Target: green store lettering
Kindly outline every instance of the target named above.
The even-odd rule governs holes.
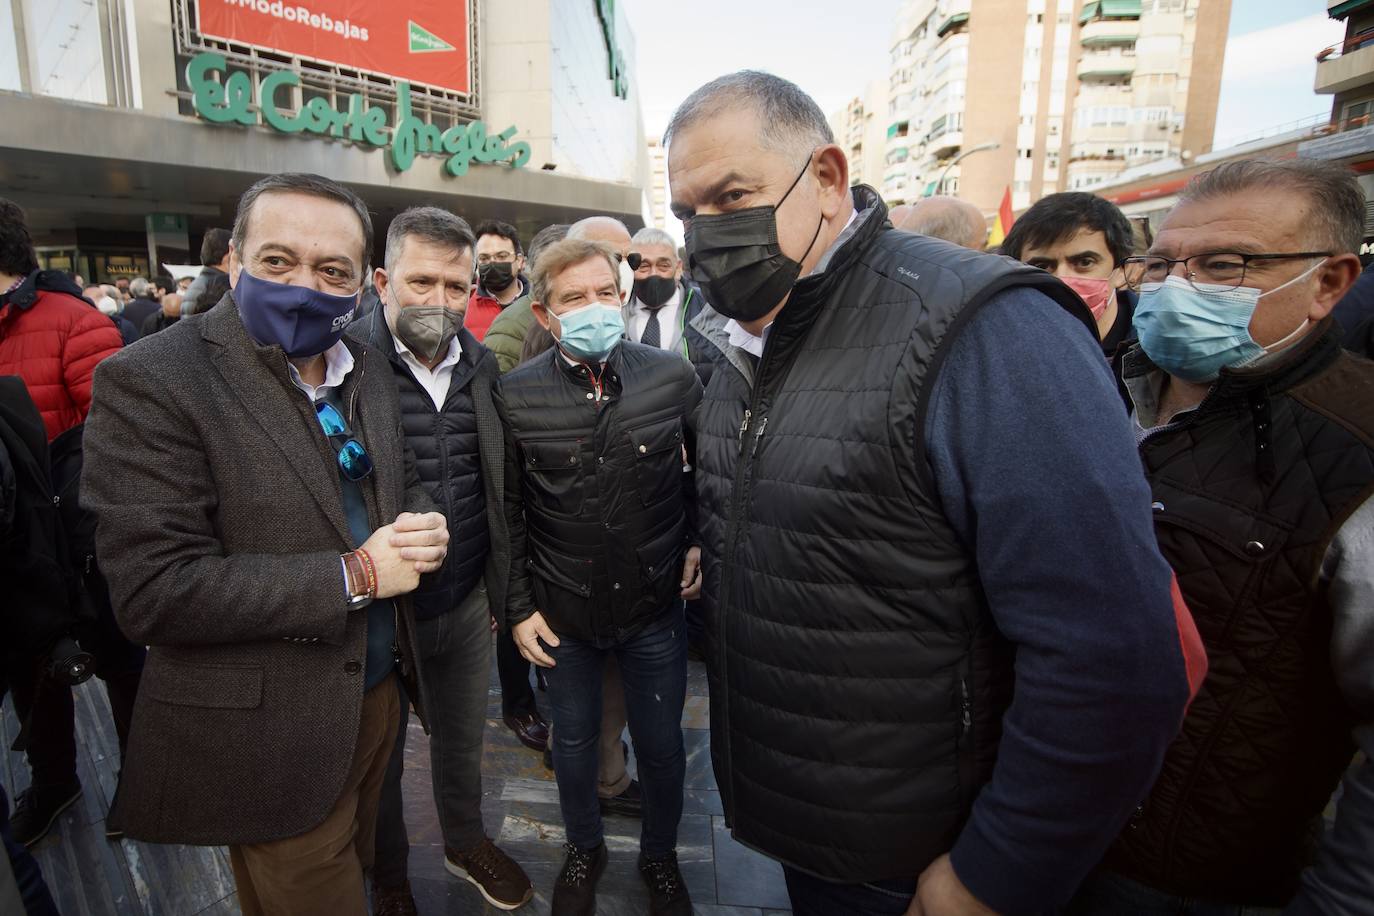
[[[508,162],[514,169],[526,166],[532,150],[526,141],[512,141],[517,129],[513,126],[491,135],[482,120],[456,125],[442,131],[412,113],[409,83],[397,82],[396,126],[388,124],[386,110],[367,104],[362,95],[352,94],[342,112],[320,95],[307,100],[296,113],[282,113],[277,104],[279,92],[300,88],[300,75],[293,71],[277,71],[262,79],[258,87],[258,112],[252,111],[253,89],[249,76],[243,72],[226,73],[226,59],[220,54],[209,52],[194,56],[188,64],[187,79],[193,93],[194,112],[212,123],[254,125],[259,122],[286,134],[310,133],[380,148],[388,148],[393,166],[399,171],[410,169],[417,155],[446,155],[444,170],[457,178],[466,174],[471,163],[490,164]]]

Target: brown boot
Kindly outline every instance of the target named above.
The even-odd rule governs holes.
[[[372,893],[372,908],[373,916],[419,916],[408,880],[399,887],[388,889],[374,886]]]
[[[533,888],[529,878],[518,864],[492,843],[491,839],[485,839],[481,844],[462,852],[449,848],[445,848],[445,867],[448,872],[475,885],[489,904],[501,910],[513,910],[527,903],[533,896]]]

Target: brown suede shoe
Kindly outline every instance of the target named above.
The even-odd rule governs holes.
[[[501,910],[513,910],[527,903],[534,895],[531,881],[520,866],[496,846],[489,838],[474,848],[461,852],[445,847],[445,867],[448,872],[475,885],[489,904]]]
[[[372,908],[373,916],[419,916],[408,881],[401,886],[393,889],[384,889],[374,885],[372,893]]]

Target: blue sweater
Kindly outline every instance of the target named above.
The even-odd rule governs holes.
[[[927,428],[928,454],[947,517],[974,556],[988,604],[1001,631],[1017,646],[1014,701],[1007,714],[996,766],[951,854],[955,872],[976,897],[1003,914],[1045,912],[1067,901],[1147,794],[1182,720],[1189,689],[1171,594],[1171,572],[1155,545],[1150,497],[1127,417],[1098,343],[1081,324],[1039,292],[1021,289],[1001,293],[976,314],[954,342],[935,382]]]

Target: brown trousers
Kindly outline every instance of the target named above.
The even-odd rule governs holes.
[[[341,794],[324,822],[304,834],[276,841],[228,847],[242,916],[367,916],[368,906],[362,872],[372,866],[379,800],[384,776],[396,735],[400,714],[399,689],[393,674],[364,695],[357,741],[350,770]]]

